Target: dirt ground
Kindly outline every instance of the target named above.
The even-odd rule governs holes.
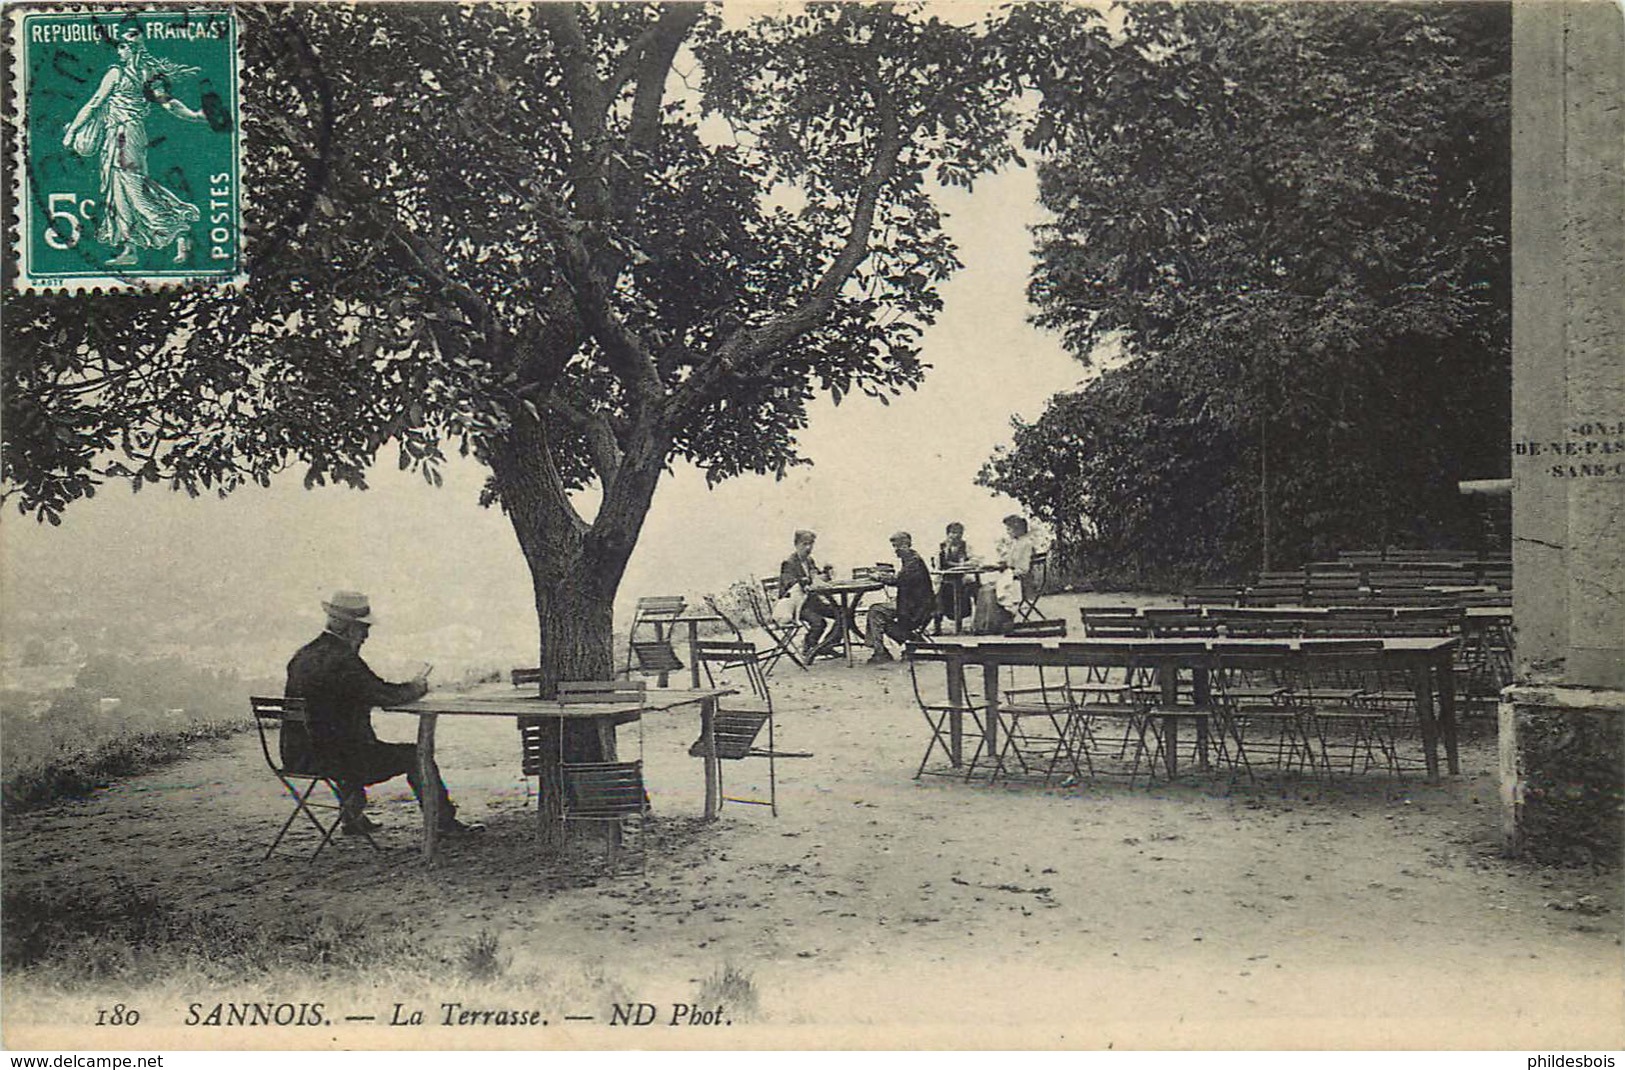
[[[465,818],[486,824],[483,836],[450,844],[433,871],[420,864],[416,812],[403,782],[374,792],[382,853],[345,839],[310,866],[293,850],[259,860],[287,809],[251,734],[209,747],[187,761],[115,786],[94,798],[18,817],[5,829],[4,882],[48,895],[121,877],[197,911],[271,926],[296,915],[365,919],[449,961],[484,932],[498,937],[498,975],[484,982],[390,970],[338,984],[198,985],[184,977],[66,992],[20,970],[5,979],[5,1040],[13,1049],[95,1044],[82,1023],[113,1000],[145,1008],[142,1027],[170,1046],[523,1047],[968,1046],[1166,1048],[1619,1048],[1625,1038],[1619,875],[1542,868],[1500,858],[1492,725],[1471,728],[1460,775],[1439,786],[1373,774],[1327,787],[1193,781],[1176,786],[1097,782],[1066,789],[911,779],[927,737],[904,666],[821,664],[807,673],[785,662],[774,675],[781,748],[815,755],[779,763],[780,814],[730,804],[717,824],[701,824],[702,764],[685,753],[697,729],[692,711],[646,717],[642,745],[656,813],[646,872],[606,879],[567,874],[535,854],[535,811],[519,775],[514,726],[496,721],[442,722],[438,757]],[[339,1022],[315,1031],[187,1027],[189,1002],[315,999]],[[434,1027],[448,1000],[475,1007],[543,1006],[547,1028]],[[668,1027],[672,1004],[718,996],[728,1025]],[[611,1002],[655,1003],[663,1021],[642,1030],[607,1025]],[[729,763],[730,789],[749,790],[766,763]],[[396,1003],[427,1010],[424,1027],[386,1027]],[[381,737],[412,739],[410,718],[378,714]],[[636,728],[622,728],[622,755],[640,750]],[[745,981],[706,988],[728,966]]]

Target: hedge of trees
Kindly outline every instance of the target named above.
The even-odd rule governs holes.
[[[1054,215],[1037,233],[1037,260],[1029,291],[1037,324],[1060,331],[1071,352],[1101,373],[1081,392],[1056,397],[1035,422],[1015,421],[1014,444],[989,460],[980,481],[1015,498],[1054,528],[1074,564],[1100,576],[1171,584],[1292,566],[1344,546],[1474,544],[1481,532],[1475,506],[1457,495],[1457,480],[1505,476],[1510,425],[1510,12],[1508,4],[1420,5],[1134,5],[1112,54],[1058,52],[1033,143],[1049,153],[1039,169],[1042,203]]]

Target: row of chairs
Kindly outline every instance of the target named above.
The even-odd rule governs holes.
[[[1252,779],[1263,769],[1326,778],[1380,768],[1397,776],[1420,766],[1420,755],[1408,745],[1415,735],[1414,695],[1404,675],[1387,670],[1378,657],[1382,644],[1368,640],[1328,640],[1311,643],[1302,655],[1286,644],[1274,647],[1193,644],[1183,658],[1199,667],[1175,682],[1176,704],[1169,706],[1152,666],[1131,656],[1119,667],[1007,669],[1009,680],[1000,687],[998,753],[987,754],[983,745],[987,706],[963,676],[936,688],[926,681],[958,664],[951,650],[928,643],[911,646],[909,654],[916,698],[931,736],[915,775],[944,774],[958,777],[1069,783],[1108,772],[1153,779],[1166,767],[1169,747],[1180,746],[1179,759]],[[957,768],[947,761],[955,718],[977,741],[969,761]],[[1169,717],[1192,729],[1189,739],[1178,743],[1165,729]],[[1041,639],[1065,632],[1049,621],[1045,628],[1015,633]],[[1197,672],[1206,679],[1206,694],[1197,697]]]
[[[1250,605],[1305,604],[1309,605],[1404,604],[1437,592],[1426,592],[1426,588],[1475,587],[1495,588],[1483,594],[1507,599],[1512,583],[1510,558],[1466,559],[1457,551],[1390,551],[1391,557],[1376,551],[1364,552],[1350,551],[1335,560],[1310,562],[1300,569],[1261,572],[1249,585],[1210,585],[1194,587],[1185,594],[1189,604]]]
[[[1465,620],[1465,609],[1448,607],[1419,607],[1417,612],[1396,613],[1390,608],[1338,607],[1313,615],[1293,613],[1285,606],[1279,616],[1263,615],[1237,607],[1166,607],[1098,606],[1081,608],[1080,614],[1087,635],[1096,637],[1182,638],[1186,637],[1273,638],[1354,638],[1376,636],[1425,636],[1461,634]]]
[[[1479,621],[1469,628],[1465,607],[1334,607],[1315,614],[1292,614],[1292,607],[1271,607],[1281,611],[1278,617],[1264,616],[1244,608],[1215,606],[1174,608],[1119,606],[1097,606],[1080,610],[1086,633],[1092,637],[1219,638],[1342,638],[1451,636],[1462,640],[1455,651],[1453,673],[1464,707],[1487,712],[1513,676],[1514,656],[1509,629],[1495,622]]]

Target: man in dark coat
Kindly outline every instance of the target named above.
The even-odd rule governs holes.
[[[397,705],[418,699],[428,692],[427,668],[411,681],[391,684],[378,677],[358,654],[373,624],[369,600],[357,591],[338,591],[323,606],[327,616],[326,630],[296,653],[288,664],[285,696],[306,699],[309,733],[296,724],[285,724],[280,742],[282,760],[288,769],[321,773],[333,777],[341,798],[341,831],[354,835],[380,827],[365,816],[366,787],[404,774],[420,801],[425,786],[420,779],[416,745],[409,743],[385,743],[377,739],[369,717],[374,707]],[[430,790],[438,792],[441,832],[458,833],[473,830],[458,820],[437,770]]]
[[[900,531],[891,536],[890,542],[900,563],[896,576],[885,578],[883,582],[896,585],[897,591],[895,601],[872,606],[868,611],[866,635],[873,652],[869,664],[884,664],[894,660],[885,644],[886,636],[902,643],[934,618],[935,598],[929,571],[922,558],[912,547],[912,539],[909,533]]]

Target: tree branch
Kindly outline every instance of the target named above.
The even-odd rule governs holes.
[[[545,400],[546,410],[583,436],[587,443],[592,466],[602,485],[609,486],[620,469],[622,453],[609,420],[601,413],[590,413],[573,406],[554,393]]]
[[[868,244],[880,195],[894,174],[904,143],[901,124],[891,97],[872,74],[869,81],[879,119],[879,134],[869,169],[860,185],[848,233],[841,249],[801,304],[758,328],[740,328],[727,337],[708,360],[674,393],[674,403],[680,406],[699,405],[711,399],[724,380],[733,375],[770,376],[785,359],[784,348],[824,321],[847,279],[868,254]]]

